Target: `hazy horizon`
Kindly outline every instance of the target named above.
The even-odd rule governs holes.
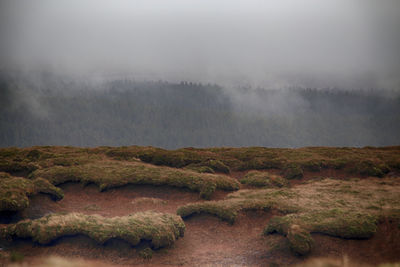
[[[271,1],[251,0],[247,1],[175,0],[166,1],[154,0],[115,1],[95,0],[50,1],[1,0],[0,32],[0,70],[46,71],[73,76],[126,76],[150,80],[163,80],[178,82],[182,80],[207,83],[216,83],[226,86],[248,85],[275,88],[293,86],[314,87],[373,88],[399,89],[400,85],[400,52],[400,34],[398,30],[400,23],[400,2],[395,0],[374,1],[370,0],[327,0]]]

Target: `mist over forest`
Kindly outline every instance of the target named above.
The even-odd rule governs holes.
[[[223,0],[130,0],[75,0],[65,1],[43,0],[34,1],[18,0],[0,0],[0,146],[66,145],[81,146],[97,146],[148,145],[169,148],[187,147],[240,146],[294,147],[309,146],[379,146],[400,144],[400,31],[400,0],[295,0],[266,1],[258,0],[235,1]]]
[[[324,89],[304,88],[271,89],[242,87],[228,89],[215,84],[204,84],[187,82],[175,83],[163,81],[137,81],[129,79],[115,79],[99,81],[78,80],[47,73],[43,73],[29,76],[13,73],[3,73],[0,77],[0,146],[68,145],[73,146],[103,146],[148,145],[166,148],[227,146],[231,147],[250,146],[285,147],[320,146],[386,146],[400,143],[400,94],[396,91],[372,89],[348,90],[337,88]]]

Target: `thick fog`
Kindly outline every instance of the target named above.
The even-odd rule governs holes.
[[[175,0],[0,0],[0,147],[15,146],[54,145],[95,146],[106,145],[149,145],[167,148],[221,146],[260,146],[283,147],[318,146],[383,146],[400,144],[400,1],[394,0]]]
[[[230,86],[247,85],[277,88],[292,86],[314,87],[383,88],[398,89],[400,85],[400,40],[400,0],[281,0],[277,1],[261,0],[112,0],[70,0],[66,1],[44,0],[1,0],[0,15],[0,67],[4,70],[44,70],[68,75],[93,76],[132,77],[136,79],[153,80],[208,82]]]

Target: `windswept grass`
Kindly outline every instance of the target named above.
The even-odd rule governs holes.
[[[33,241],[42,244],[47,244],[54,240],[63,236],[68,236],[82,234],[91,238],[100,244],[104,244],[108,240],[114,238],[118,238],[126,241],[133,246],[138,245],[142,239],[150,242],[151,247],[155,249],[172,245],[178,238],[184,236],[185,227],[184,223],[180,217],[172,214],[148,211],[146,212],[140,212],[122,217],[107,218],[97,215],[86,215],[78,213],[62,214],[51,214],[36,220],[26,220],[0,228],[0,236],[5,239],[16,238],[32,238]]]
[[[230,191],[239,189],[239,183],[234,179],[224,175],[202,174],[191,171],[143,164],[139,162],[131,162],[109,161],[96,161],[81,165],[65,167],[59,166],[37,170],[31,174],[31,177],[43,177],[55,185],[70,181],[82,182],[83,184],[93,183],[99,186],[100,190],[104,190],[129,184],[143,184],[160,186],[165,185],[187,188],[192,191],[199,192],[202,198],[209,199],[214,191],[217,189]]]
[[[56,187],[46,180],[42,178],[38,178],[31,180],[19,177],[14,177],[6,173],[0,173],[0,211],[17,211],[25,209],[29,206],[29,196],[40,193],[44,193],[49,194],[54,198],[58,200],[63,198],[63,194],[62,190]]]
[[[361,239],[372,237],[376,231],[378,222],[382,218],[391,218],[400,219],[400,182],[395,180],[388,180],[384,181],[375,179],[343,181],[327,179],[311,182],[291,188],[273,189],[242,190],[229,194],[225,200],[187,204],[177,209],[177,214],[184,218],[197,213],[209,213],[229,222],[234,223],[238,213],[243,210],[251,210],[255,209],[266,210],[276,210],[283,216],[276,216],[271,219],[265,229],[264,234],[278,233],[288,237],[289,242],[294,252],[304,255],[311,250],[313,241],[309,233],[320,233],[343,238]]]

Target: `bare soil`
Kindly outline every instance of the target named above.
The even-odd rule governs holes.
[[[240,214],[233,226],[210,215],[196,215],[185,219],[186,229],[185,236],[177,241],[172,247],[161,249],[155,252],[152,259],[143,259],[138,254],[138,249],[121,240],[110,240],[104,245],[99,245],[88,237],[82,236],[63,237],[46,246],[36,244],[29,240],[18,240],[8,245],[8,249],[22,253],[28,262],[33,262],[42,256],[55,255],[66,257],[84,259],[96,266],[160,266],[164,265],[177,266],[267,266],[271,264],[288,265],[304,261],[306,257],[297,257],[289,250],[286,238],[279,235],[263,236],[262,232],[269,219],[277,214],[269,212],[253,211]],[[178,207],[190,202],[205,201],[200,199],[198,193],[176,188],[164,186],[160,187],[140,185],[129,185],[102,192],[94,185],[83,186],[76,183],[67,183],[60,186],[65,194],[65,198],[55,203],[49,196],[43,194],[32,197],[30,207],[17,216],[25,218],[37,218],[51,212],[79,212],[87,214],[99,214],[107,217],[122,216],[139,211],[153,210],[171,213],[175,213]],[[317,245],[309,257],[342,257],[346,255],[352,260],[363,263],[374,264],[385,262],[400,261],[400,235],[399,222],[386,221],[381,223],[377,232],[374,237],[368,240],[349,240],[317,234],[312,234]],[[229,193],[218,191],[213,195],[213,199],[221,199]],[[320,177],[340,177],[341,173],[320,173]],[[313,173],[305,173],[305,180],[313,178]],[[245,174],[237,172],[232,175],[238,179]]]

